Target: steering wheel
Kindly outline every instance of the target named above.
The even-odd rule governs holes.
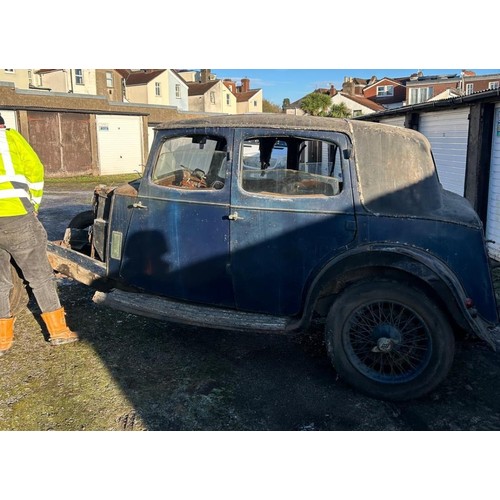
[[[192,176],[199,178],[200,180],[202,179],[206,179],[206,175],[204,171],[198,168],[197,168],[190,172]]]
[[[180,166],[183,170],[183,178],[180,183],[180,186],[190,188],[207,188],[206,176],[204,171],[198,168],[192,170],[188,168],[181,164]]]

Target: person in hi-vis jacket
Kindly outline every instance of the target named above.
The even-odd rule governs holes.
[[[47,256],[47,233],[37,217],[38,211],[43,194],[44,178],[44,167],[34,150],[19,132],[5,127],[4,119],[0,116],[0,357],[11,348],[13,342],[14,318],[11,313],[9,296],[13,286],[11,258],[16,263],[30,287],[41,311],[41,316],[47,328],[49,335],[48,339],[51,345],[60,345],[79,340],[78,334],[70,329],[66,324],[65,313],[59,299],[55,277]]]

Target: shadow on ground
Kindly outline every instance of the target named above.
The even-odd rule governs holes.
[[[132,430],[138,421],[147,430],[493,430],[500,429],[500,372],[499,357],[480,341],[460,341],[453,370],[445,383],[429,396],[417,401],[395,404],[372,399],[355,392],[338,379],[326,356],[321,324],[309,333],[295,338],[239,333],[182,326],[129,315],[96,306],[90,300],[89,291],[80,285],[64,286],[65,299],[75,305],[69,309],[68,320],[79,325],[83,341],[91,346],[133,408],[131,414],[119,416],[118,427]]]

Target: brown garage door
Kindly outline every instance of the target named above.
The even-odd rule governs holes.
[[[29,111],[28,116],[30,143],[37,153],[45,167],[47,177],[88,174],[92,172],[92,160],[90,126],[90,115],[82,113],[64,113]]]
[[[38,155],[45,167],[46,175],[53,173],[58,173],[61,169],[61,150],[59,136],[58,114],[45,112],[28,112],[29,136],[29,140],[31,145]]]

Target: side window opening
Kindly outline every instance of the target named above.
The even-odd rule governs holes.
[[[297,137],[253,137],[244,141],[243,146],[241,167],[242,177],[242,187],[245,191],[253,193],[274,194],[292,196],[304,196],[309,195],[334,196],[339,194],[342,190],[343,185],[342,166],[342,151],[340,146],[336,143]]]
[[[155,184],[175,189],[192,190],[198,190],[223,189],[226,178],[226,168],[227,146],[225,138],[201,135],[193,135],[170,138],[165,140],[162,146],[152,173],[152,180]]]

